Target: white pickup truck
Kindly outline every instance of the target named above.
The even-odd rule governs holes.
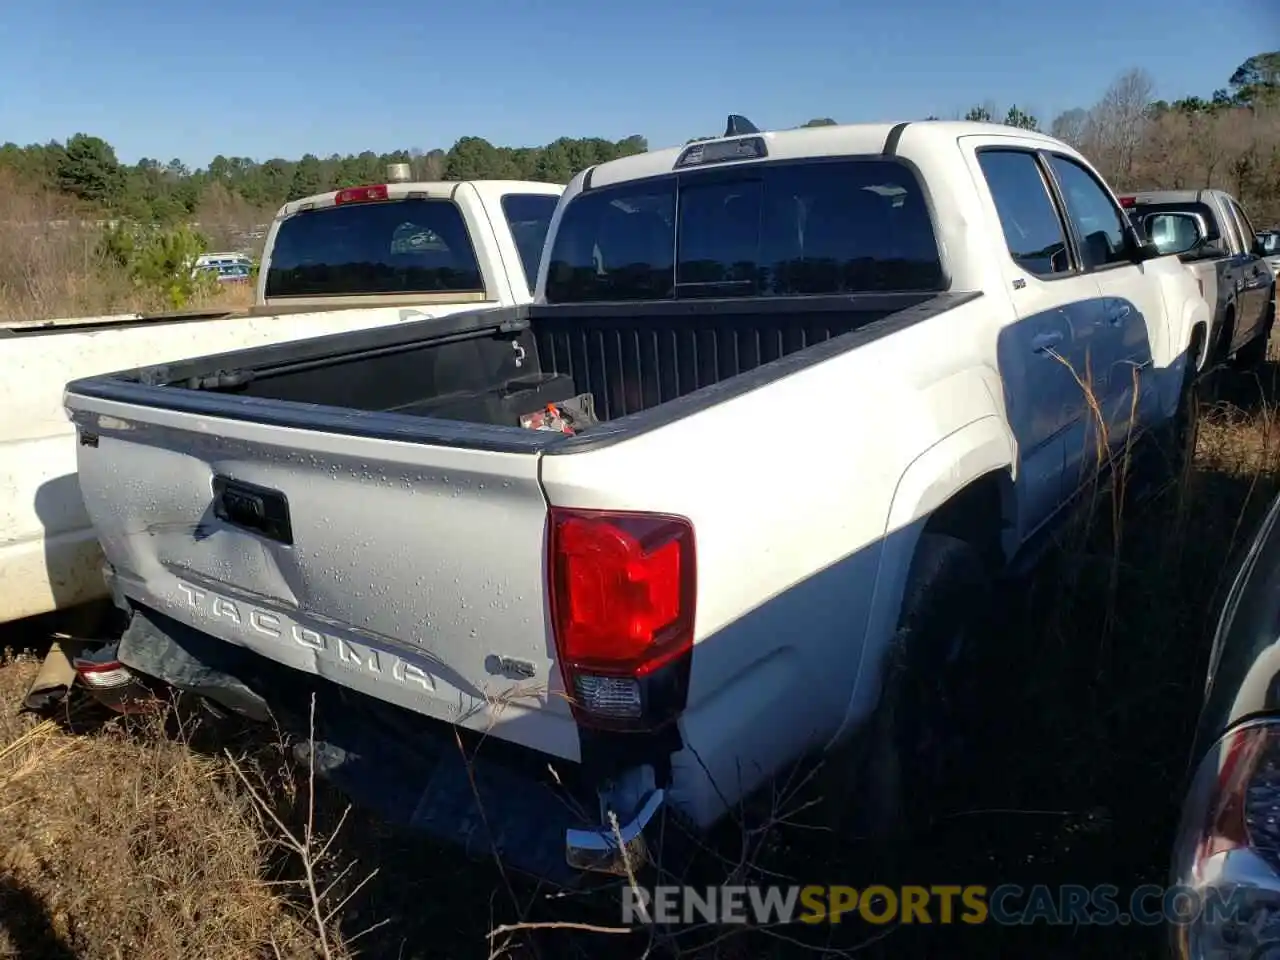
[[[81,501],[75,470],[73,430],[62,408],[62,391],[68,380],[121,368],[444,315],[458,311],[529,303],[542,241],[562,186],[532,182],[478,181],[472,182],[393,183],[331,192],[284,204],[267,237],[255,306],[246,313],[135,315],[0,324],[0,358],[6,375],[0,385],[0,623],[72,607],[107,596],[100,572],[102,556]]]
[[[319,712],[338,728],[359,710],[381,715],[387,736],[355,742],[321,731],[321,769],[386,810],[403,801],[413,823],[544,875],[620,869],[611,812],[633,852],[661,819],[703,830],[796,759],[858,742],[853,806],[915,817],[935,794],[922,733],[954,723],[945,689],[964,665],[993,577],[1033,555],[1115,452],[1146,438],[1174,470],[1194,442],[1196,385],[1210,313],[1189,270],[1140,241],[1113,193],[1078,152],[1047,136],[997,125],[941,122],[840,126],[762,133],[735,118],[726,137],[603,163],[573,178],[553,215],[533,305],[93,377],[67,386],[86,504],[105,551],[117,604],[133,616],[110,662],[226,701],[277,697],[287,677],[334,698]]]

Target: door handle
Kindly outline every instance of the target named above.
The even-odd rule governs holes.
[[[1032,341],[1032,351],[1039,354],[1045,354],[1052,348],[1063,341],[1064,337],[1063,333],[1056,331],[1051,331],[1035,335]]]
[[[1114,326],[1120,325],[1131,314],[1131,308],[1127,305],[1123,305],[1110,312],[1109,316],[1109,322]]]
[[[231,525],[255,532],[286,545],[292,545],[293,540],[288,502],[284,494],[279,491],[222,476],[214,476],[212,483],[214,513],[218,518]]]

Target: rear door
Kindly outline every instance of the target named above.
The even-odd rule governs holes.
[[[1082,269],[1097,282],[1101,295],[1101,309],[1094,321],[1098,358],[1107,365],[1104,391],[1098,395],[1105,425],[1107,450],[1113,457],[1123,454],[1135,433],[1154,424],[1160,413],[1159,395],[1154,381],[1152,336],[1163,333],[1157,327],[1165,322],[1165,308],[1159,283],[1148,277],[1144,265],[1135,262],[1128,237],[1130,228],[1125,213],[1094,173],[1074,158],[1049,151],[1045,154],[1082,259]]]
[[[129,597],[215,637],[406,708],[570,760],[578,760],[579,741],[560,680],[547,619],[545,577],[546,510],[535,451],[503,452],[343,435],[340,411],[303,405],[308,430],[71,395],[76,423],[97,435],[96,444],[78,446],[80,489],[106,554]]]
[[[1035,150],[1002,144],[999,138],[964,138],[975,145],[976,179],[989,195],[1003,233],[1007,254],[1002,260],[1002,269],[1018,316],[1016,323],[1002,331],[998,348],[1000,374],[1006,389],[1007,414],[1019,446],[1023,516],[1027,518],[1026,535],[1050,519],[1076,487],[1075,478],[1083,467],[1092,422],[1084,384],[1097,364],[1092,355],[1100,305],[1097,282],[1079,269],[1066,226],[1052,196],[1045,169]]]
[[[1234,318],[1229,341],[1222,344],[1225,354],[1233,353],[1247,342],[1247,335],[1250,322],[1244,315],[1242,295],[1245,287],[1243,249],[1244,240],[1241,226],[1226,200],[1225,195],[1218,192],[1210,192],[1208,196],[1221,237],[1222,245],[1225,255],[1216,262],[1216,278],[1220,299],[1224,306],[1224,319],[1228,310]]]
[[[1270,288],[1273,282],[1273,276],[1264,258],[1259,251],[1257,237],[1251,222],[1243,210],[1233,198],[1225,197],[1224,201],[1234,218],[1241,237],[1241,251],[1238,259],[1239,281],[1237,325],[1240,333],[1239,341],[1242,346],[1260,334],[1271,302]]]

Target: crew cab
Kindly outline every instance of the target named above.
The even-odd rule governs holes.
[[[1254,368],[1265,360],[1275,316],[1276,282],[1265,246],[1252,227],[1249,218],[1234,197],[1219,189],[1138,192],[1120,199],[1142,225],[1144,233],[1162,253],[1177,253],[1195,274],[1215,314],[1210,333],[1212,363],[1219,364],[1233,359],[1239,368]]]
[[[964,722],[935,689],[965,665],[995,577],[1032,559],[1116,451],[1148,438],[1156,470],[1173,471],[1194,441],[1194,397],[1211,315],[1182,262],[1141,242],[1112,191],[1079,152],[1045,135],[993,124],[938,122],[836,126],[763,133],[735,116],[723,137],[603,163],[574,177],[552,217],[533,304],[134,369],[67,385],[85,504],[104,549],[115,602],[131,619],[94,667],[174,684],[255,716],[278,707],[291,680],[323,694],[311,761],[359,799],[487,857],[554,879],[623,870],[622,855],[651,855],[658,824],[705,831],[792,762],[858,743],[849,805],[890,823],[929,815],[934,766],[918,756],[919,731]]]
[[[0,623],[77,606],[108,596],[100,571],[102,555],[80,497],[75,467],[74,434],[62,408],[62,391],[68,380],[115,369],[353,330],[402,324],[465,310],[506,307],[530,301],[542,239],[563,185],[518,181],[399,182],[335,191],[286,203],[278,212],[267,237],[254,306],[246,312],[84,317],[29,323],[0,323],[0,353],[6,376],[0,384]]]

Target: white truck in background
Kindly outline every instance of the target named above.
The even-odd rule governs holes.
[[[542,240],[563,185],[518,181],[466,181],[458,182],[397,182],[335,191],[287,203],[278,211],[267,237],[254,306],[244,313],[125,315],[0,324],[0,543],[0,623],[73,607],[107,596],[101,573],[102,555],[82,502],[76,476],[74,432],[61,403],[67,381],[117,369],[361,329],[398,324],[487,307],[505,307],[530,302]]]
[[[623,871],[616,835],[638,854],[661,822],[707,829],[797,759],[855,743],[846,807],[870,815],[878,837],[929,817],[953,736],[967,728],[962,699],[994,578],[1033,559],[1112,463],[1135,462],[1157,482],[1177,473],[1195,446],[1196,390],[1211,314],[1189,270],[1140,239],[1112,191],[1077,151],[1044,135],[993,124],[930,122],[825,127],[764,133],[733,117],[725,137],[603,163],[574,177],[552,217],[533,305],[261,348],[79,381],[66,388],[87,509],[105,550],[115,603],[131,617],[122,637],[104,647],[105,669],[157,678],[251,715],[294,709],[293,685],[321,694],[313,760],[343,788],[388,814],[544,877]],[[361,716],[381,734],[355,734]]]

